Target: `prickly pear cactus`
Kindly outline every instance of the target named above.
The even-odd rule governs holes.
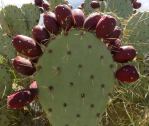
[[[100,1],[100,8],[99,8],[101,12],[104,12],[106,9],[106,1]]]
[[[32,28],[37,24],[38,24],[40,16],[40,12],[38,8],[32,4],[24,4],[21,8],[22,12],[24,15],[27,25],[26,25],[28,30],[28,34],[31,35]]]
[[[129,19],[127,24],[124,30],[124,40],[130,44],[134,45],[137,48],[138,52],[138,57],[142,59],[145,55],[146,54],[149,52],[149,17],[148,19],[149,15],[149,12],[139,12],[133,16]]]
[[[21,11],[22,10],[17,7],[12,5],[10,5],[4,8],[0,11],[1,19],[2,17],[4,22],[0,22],[0,23],[2,26],[3,30],[7,33],[11,35],[20,34],[27,34],[27,30],[26,23],[24,16]]]
[[[100,1],[102,8],[92,9],[90,5],[91,0],[85,0],[85,6],[84,11],[87,15],[94,11],[101,11],[104,18],[110,21],[104,20],[98,23],[103,24],[100,30],[107,30],[107,36],[101,38],[102,40],[96,37],[98,30],[93,29],[97,31],[91,33],[85,32],[82,24],[81,31],[72,29],[72,30],[66,32],[62,31],[60,35],[55,36],[48,32],[50,37],[49,39],[50,43],[46,46],[38,44],[39,48],[43,50],[43,55],[34,59],[30,59],[32,63],[36,66],[37,70],[35,74],[24,77],[14,72],[12,77],[11,69],[8,64],[11,58],[16,56],[15,52],[11,47],[11,41],[8,35],[12,37],[12,36],[17,34],[26,35],[26,37],[31,37],[32,29],[38,23],[40,16],[39,8],[38,8],[31,4],[24,5],[20,8],[11,5],[4,8],[0,11],[0,23],[2,28],[0,30],[0,78],[0,92],[1,100],[5,103],[6,97],[12,90],[12,85],[13,81],[16,81],[16,86],[15,90],[19,89],[19,84],[25,82],[30,83],[31,79],[37,81],[39,92],[39,101],[45,111],[52,126],[99,126],[103,125],[99,123],[103,113],[109,100],[109,95],[113,90],[116,78],[119,83],[128,82],[129,77],[133,79],[134,71],[128,70],[120,71],[122,76],[118,77],[113,73],[116,73],[115,64],[112,57],[118,53],[120,48],[125,43],[121,43],[121,39],[122,35],[120,30],[118,37],[113,37],[114,42],[110,41],[111,35],[114,35],[114,30],[110,30],[104,29],[107,24],[111,24],[111,28],[119,26],[121,29],[128,23],[126,27],[125,26],[123,41],[132,44],[139,49],[138,53],[147,54],[148,46],[137,46],[140,44],[148,43],[147,28],[148,30],[148,13],[139,13],[132,16],[127,22],[126,20],[132,15],[133,11],[131,0],[110,0]],[[8,115],[12,113],[6,108],[6,104],[0,103],[2,109],[4,105],[4,109],[0,110],[0,125],[5,125],[9,126],[12,122],[12,120]],[[50,9],[53,11],[56,5],[66,3],[66,0],[50,0]],[[134,60],[136,57],[136,49],[135,51],[135,56],[130,60],[126,61],[127,65],[119,64],[124,62],[118,62],[116,66],[127,66],[131,60],[131,64],[138,64]],[[40,29],[36,31],[38,37],[44,38],[44,32]],[[125,59],[131,55],[129,50],[124,51],[129,55],[123,55]],[[134,66],[132,66],[136,72],[136,79],[135,81],[139,79],[139,75]],[[67,17],[74,17],[70,9],[69,15],[63,14]],[[112,15],[114,24],[110,23],[111,16],[109,19],[108,15]],[[50,21],[54,19],[54,23],[58,24],[58,20],[51,17]],[[26,84],[20,85],[23,89],[27,87]],[[42,3],[43,11],[47,12]],[[143,70],[147,67],[141,64]],[[73,22],[71,27],[76,27]],[[27,57],[20,54],[22,57],[27,58]],[[30,108],[28,103],[26,108]],[[80,17],[80,13],[76,16]],[[71,20],[77,21],[75,18]],[[34,40],[37,38],[32,36]],[[25,125],[22,121],[21,124]],[[133,73],[130,76],[129,73]],[[121,82],[124,77],[125,79]],[[57,27],[61,28],[57,25]]]
[[[1,99],[6,96],[7,96],[8,92],[9,94],[12,89],[12,85],[13,81],[11,72],[9,70],[11,69],[8,68],[4,65],[3,65],[5,61],[3,61],[5,60],[1,58],[2,61],[3,60],[2,62],[1,60],[0,68],[0,84],[1,82],[0,87],[0,95]]]
[[[90,33],[86,33],[82,35],[76,30],[72,30],[68,36],[60,35],[57,38],[51,42],[43,55],[40,60],[38,66],[40,68],[36,76],[37,83],[39,84],[39,99],[42,106],[46,112],[52,126],[60,126],[60,125],[64,126],[68,125],[71,126],[75,125],[80,126],[96,126],[98,123],[100,115],[103,113],[105,108],[108,101],[108,94],[112,91],[115,81],[113,73],[114,65],[113,61],[109,52],[101,41],[97,39],[94,35]]]
[[[18,34],[30,35],[31,30],[34,25],[38,23],[40,15],[39,9],[33,5],[31,4],[26,4],[21,7],[23,8],[19,8],[15,6],[11,5],[7,6],[0,11],[0,23],[4,31],[11,36]]]
[[[48,0],[49,4],[50,2],[50,7],[53,8],[57,5],[61,3],[67,2],[67,0]]]
[[[84,8],[84,10],[86,14],[88,14],[94,11],[93,7],[92,9],[90,5],[90,4],[92,0],[85,0],[84,5],[85,3]]]
[[[16,55],[16,51],[15,50],[12,46],[11,42],[11,38],[7,36],[7,35],[3,33],[2,29],[0,27],[0,55],[2,55],[6,58],[10,59],[14,57]]]
[[[112,12],[116,13],[119,17],[125,18],[129,18],[133,13],[133,9],[131,4],[131,0],[106,0],[106,4],[107,2],[106,7],[106,11]]]

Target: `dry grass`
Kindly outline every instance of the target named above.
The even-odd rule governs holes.
[[[110,101],[107,108],[106,112],[104,113],[102,121],[104,126],[149,126],[149,86],[149,79],[146,77],[141,77],[141,79],[137,82],[133,84],[130,84],[116,85],[113,93],[110,97],[111,97]]]

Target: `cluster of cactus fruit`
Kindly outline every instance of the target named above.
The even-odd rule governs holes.
[[[57,1],[54,3],[60,3],[53,9],[51,9],[53,2],[49,3],[42,0],[35,0],[35,5],[43,9],[43,25],[35,25],[32,29],[31,36],[26,35],[19,33],[17,34],[13,34],[12,41],[13,48],[17,51],[17,56],[11,59],[11,63],[15,71],[25,77],[30,77],[36,80],[32,82],[29,87],[20,90],[8,95],[7,98],[7,107],[13,109],[21,109],[38,97],[41,104],[46,113],[49,120],[52,126],[69,126],[74,125],[83,126],[98,125],[100,116],[103,113],[108,101],[108,95],[112,92],[116,79],[121,83],[134,83],[138,80],[140,75],[137,69],[131,62],[135,62],[137,58],[137,49],[132,45],[128,44],[128,45],[123,42],[126,35],[123,33],[127,31],[127,26],[123,28],[120,21],[116,15],[112,13],[103,12],[99,12],[98,8],[102,6],[101,1],[95,1],[95,0],[88,2],[87,0],[77,9],[72,9],[71,5]],[[134,9],[138,9],[142,5],[135,0],[128,0],[129,5],[132,5]],[[89,5],[93,9],[98,9],[87,16],[86,15],[85,8]],[[113,0],[114,3],[117,0]]]
[[[90,4],[90,6],[94,9],[101,7],[100,6],[100,1],[104,1],[102,0],[97,1],[99,0],[92,0]],[[141,7],[141,3],[136,0],[131,0],[132,6],[134,9],[139,9]]]

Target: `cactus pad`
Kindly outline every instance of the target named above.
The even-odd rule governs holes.
[[[11,43],[11,38],[10,38],[6,35],[4,35],[2,30],[0,27],[0,54],[9,59],[13,58],[16,54],[16,52]]]
[[[24,4],[21,8],[22,11],[24,15],[27,25],[28,30],[28,34],[31,35],[32,28],[39,22],[40,17],[40,13],[39,8],[35,6],[32,4]]]
[[[111,11],[115,13],[120,17],[127,18],[133,14],[133,9],[131,4],[131,0],[106,0],[107,4],[107,8],[106,6],[108,12],[109,10],[111,13]]]
[[[84,5],[84,10],[86,14],[88,14],[94,11],[93,7],[92,9],[90,5],[90,4],[92,0],[85,0]]]
[[[108,94],[113,90],[113,86],[115,82],[113,72],[114,64],[110,53],[102,42],[90,33],[81,34],[76,30],[72,30],[68,36],[60,35],[54,40],[50,43],[45,52],[39,61],[38,67],[40,68],[35,78],[39,86],[39,99],[42,106],[45,111],[50,122],[54,126],[96,126],[98,123],[99,116],[103,113],[105,108],[108,101]]]
[[[136,46],[139,55],[137,56],[140,58],[144,58],[144,57],[149,51],[149,12],[140,12],[136,14],[129,19],[128,23],[125,28],[124,31],[124,40],[128,42],[130,44],[134,45],[135,48]]]
[[[7,96],[7,95],[12,89],[12,83],[13,79],[12,81],[12,76],[9,70],[9,68],[5,68],[7,67],[2,64],[0,64],[0,99],[1,99],[6,96]]]
[[[2,25],[3,30],[7,33],[11,35],[20,34],[27,34],[27,30],[26,23],[24,16],[21,11],[22,10],[16,7],[17,6],[10,5],[8,6],[7,6],[3,9],[0,11],[0,15],[2,15],[0,17],[4,19],[0,19],[3,21],[1,22],[0,22]]]
[[[53,8],[57,5],[60,4],[64,3],[66,1],[67,3],[67,0],[48,0],[49,4],[50,2],[50,7]]]

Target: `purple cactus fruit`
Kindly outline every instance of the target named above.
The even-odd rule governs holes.
[[[43,1],[44,0],[34,0],[35,5],[41,7],[42,7]]]
[[[29,89],[38,89],[38,86],[36,81],[34,81],[29,85]]]
[[[36,68],[35,67],[30,60],[27,59],[20,56],[18,56],[13,59],[12,60],[12,64],[14,68],[17,72],[22,74],[25,75],[29,76],[33,74],[34,72],[35,74]]]
[[[77,28],[82,28],[84,23],[85,17],[84,12],[80,9],[74,9],[73,11],[72,9],[72,14],[74,18],[74,26]]]
[[[117,70],[115,76],[118,80],[124,83],[129,83],[137,81],[139,79],[139,75],[135,67],[131,65],[126,65],[122,67]]]
[[[109,15],[104,15],[106,16],[102,16],[102,17],[99,21],[96,27],[96,36],[99,38],[107,38],[107,36],[111,34],[114,29],[116,25],[116,19],[113,17]]]
[[[38,86],[36,81],[34,81],[29,85],[29,89],[27,90],[30,90],[31,94],[34,96],[38,97]]]
[[[47,11],[51,8],[50,7],[49,3],[44,1],[42,4],[43,9],[46,11]]]
[[[40,44],[46,44],[48,41],[50,37],[50,35],[44,26],[37,25],[33,27],[32,31],[32,35],[35,40]]]
[[[31,57],[37,57],[41,55],[42,54],[42,50],[41,50],[40,46],[38,46],[34,39],[31,38],[27,36],[21,35],[17,35],[13,38],[12,43],[13,45],[18,52],[26,56]]]
[[[55,12],[57,20],[60,25],[64,30],[65,31],[69,31],[74,24],[74,20],[71,9],[68,5],[64,4],[63,5],[59,5],[55,7]]]
[[[137,54],[136,49],[132,46],[128,45],[130,46],[122,46],[118,49],[116,50],[118,51],[114,53],[113,57],[114,61],[121,63],[125,63],[129,61],[131,61],[135,58]]]
[[[59,33],[60,29],[60,28],[57,21],[55,13],[51,12],[47,12],[49,13],[44,13],[43,17],[44,23],[45,26],[48,31],[53,34],[57,35]]]
[[[103,16],[99,13],[95,12],[91,14],[85,19],[84,24],[84,28],[89,31],[94,31],[96,28],[97,24],[101,18]]]
[[[93,9],[100,8],[100,4],[99,1],[95,0],[92,0],[90,4],[90,5]]]
[[[117,25],[112,32],[112,33],[107,36],[107,40],[108,38],[110,40],[111,38],[111,41],[116,39],[119,38],[122,32],[122,31]]]
[[[113,41],[108,41],[108,47],[111,52],[111,54],[113,54],[117,53],[117,52],[122,45],[121,40],[119,39],[117,39]]]
[[[30,58],[30,60],[33,64],[37,64],[38,62],[40,57],[36,57],[34,58]]]
[[[21,109],[25,106],[32,102],[36,97],[36,95],[29,90],[28,89],[24,89],[19,91],[12,93],[14,94],[9,94],[11,95],[7,96],[7,107],[11,109]]]
[[[140,2],[134,1],[132,4],[133,8],[135,9],[139,9],[140,8],[142,4]]]

